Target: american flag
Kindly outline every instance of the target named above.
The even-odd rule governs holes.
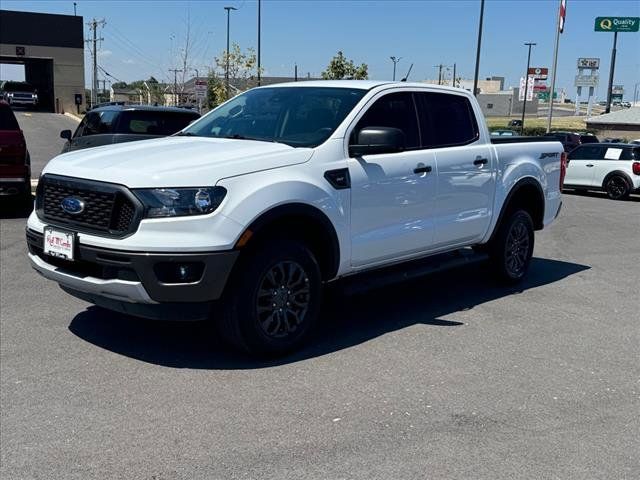
[[[566,0],[561,0],[560,4],[559,15],[559,29],[560,33],[563,33],[565,21],[566,11]]]

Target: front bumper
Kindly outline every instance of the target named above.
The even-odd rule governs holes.
[[[56,281],[65,291],[83,299],[111,309],[151,318],[163,318],[175,308],[178,313],[192,304],[208,304],[221,296],[239,252],[229,251],[198,253],[159,253],[129,252],[85,245],[77,243],[72,262],[45,255],[43,251],[43,235],[28,228],[26,233],[30,260],[33,268],[46,278]],[[158,266],[199,265],[202,274],[186,283],[166,283],[160,280]],[[157,315],[148,307],[148,313],[139,313],[141,306],[156,307]]]

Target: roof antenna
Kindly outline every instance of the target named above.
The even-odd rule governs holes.
[[[410,66],[408,71],[405,77],[403,78],[402,78],[401,82],[406,82],[409,76],[413,66],[413,62]]]

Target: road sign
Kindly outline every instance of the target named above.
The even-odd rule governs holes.
[[[205,80],[196,80],[195,82],[194,89],[195,87],[196,98],[200,99],[204,99],[206,97],[207,91],[207,81]]]
[[[597,17],[595,20],[595,32],[638,32],[640,25],[640,17]]]
[[[576,75],[574,83],[575,87],[594,87],[598,85],[599,75]]]
[[[599,69],[600,58],[578,58],[577,68],[582,69],[590,69],[594,70]]]

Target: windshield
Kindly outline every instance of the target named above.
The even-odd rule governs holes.
[[[276,87],[254,89],[241,94],[213,111],[191,126],[182,131],[182,135],[259,140],[284,143],[294,147],[315,147],[324,142],[340,124],[351,110],[365,94],[367,90],[344,88],[318,87]]]
[[[6,81],[2,87],[3,90],[7,92],[33,92],[35,91],[34,87],[27,83],[22,82],[18,82]]]

